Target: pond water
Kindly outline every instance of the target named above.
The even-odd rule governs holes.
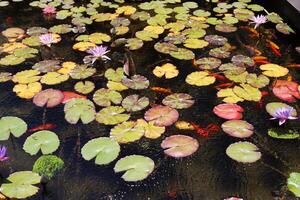
[[[171,199],[190,200],[217,200],[235,196],[246,200],[297,199],[287,186],[287,180],[291,172],[300,172],[299,150],[300,144],[298,139],[279,139],[268,136],[268,129],[279,127],[278,120],[268,120],[272,117],[264,108],[270,102],[281,102],[289,105],[299,112],[299,100],[289,101],[280,99],[272,91],[276,80],[300,81],[299,66],[300,57],[296,50],[299,34],[292,33],[288,35],[280,32],[291,31],[287,27],[279,32],[271,21],[261,25],[255,30],[253,25],[248,22],[252,15],[252,11],[246,10],[243,16],[231,15],[227,22],[234,25],[221,27],[221,32],[214,29],[219,22],[207,15],[203,12],[192,20],[193,12],[200,9],[211,12],[211,17],[222,19],[225,13],[233,13],[232,5],[245,6],[257,3],[244,0],[238,1],[219,1],[227,4],[220,4],[218,9],[213,10],[218,4],[197,0],[197,9],[194,4],[170,3],[165,2],[162,8],[150,9],[152,4],[141,6],[140,2],[117,3],[111,2],[105,4],[100,0],[91,2],[96,8],[96,13],[114,13],[117,8],[108,8],[112,4],[121,7],[125,5],[134,7],[139,11],[143,10],[154,16],[155,12],[169,15],[168,22],[180,21],[183,27],[182,31],[178,26],[177,34],[188,28],[188,18],[194,23],[195,35],[185,33],[173,39],[176,46],[186,48],[182,45],[188,38],[192,38],[189,50],[179,53],[182,60],[156,51],[154,45],[159,42],[163,44],[165,38],[170,31],[166,29],[151,41],[143,41],[143,47],[133,51],[120,44],[116,45],[118,38],[136,38],[136,33],[148,25],[146,21],[134,20],[128,15],[121,14],[118,16],[130,19],[129,32],[122,35],[112,34],[110,20],[87,24],[85,33],[59,33],[61,41],[48,46],[40,44],[31,47],[38,50],[37,55],[12,66],[0,61],[0,71],[15,74],[22,71],[31,69],[35,63],[45,60],[58,60],[60,64],[69,61],[83,65],[83,58],[88,54],[84,51],[72,50],[78,36],[98,32],[110,35],[110,41],[102,42],[110,51],[107,55],[112,59],[105,61],[98,60],[92,65],[97,71],[84,79],[94,83],[95,89],[85,96],[93,102],[93,95],[99,88],[107,88],[107,78],[103,75],[108,68],[123,68],[125,60],[129,62],[129,73],[145,76],[150,81],[150,86],[140,90],[128,89],[120,92],[123,98],[132,94],[138,94],[149,98],[150,106],[138,112],[131,112],[130,120],[136,120],[144,117],[145,112],[151,108],[162,104],[162,100],[171,93],[185,93],[191,95],[195,102],[190,108],[178,109],[179,120],[203,127],[213,124],[219,129],[205,137],[194,130],[180,129],[173,124],[166,127],[166,132],[154,140],[144,137],[136,141],[121,145],[121,150],[116,160],[106,165],[95,165],[94,160],[86,161],[81,154],[81,149],[90,140],[100,137],[109,137],[114,125],[105,125],[95,120],[86,124],[81,123],[71,124],[65,118],[64,108],[66,104],[61,103],[53,108],[44,108],[34,105],[31,96],[27,99],[19,97],[13,90],[18,81],[9,80],[0,82],[0,117],[14,116],[26,121],[29,130],[44,123],[56,125],[49,130],[56,133],[60,141],[59,149],[52,153],[64,161],[65,167],[52,179],[45,184],[38,184],[39,192],[27,199],[76,200],[100,199],[115,200],[144,200],[148,199],[163,200]],[[212,64],[206,69],[200,69],[197,59],[208,57],[217,57],[223,64],[231,62],[232,56],[240,54],[247,56],[239,60],[241,66],[233,68],[232,72],[243,69],[249,73],[260,75],[263,71],[259,66],[268,63],[277,64],[272,75],[265,74],[269,82],[260,87],[244,91],[242,100],[236,103],[244,109],[243,119],[254,126],[252,137],[242,138],[228,136],[220,126],[227,120],[219,117],[213,112],[214,107],[224,102],[223,98],[216,95],[222,90],[236,87],[247,82],[241,73],[233,77]],[[0,7],[0,32],[12,27],[18,27],[24,30],[34,27],[43,27],[49,29],[58,24],[71,24],[72,16],[65,19],[55,19],[55,15],[44,15],[42,7],[30,6],[28,1],[12,2],[8,6]],[[35,161],[42,155],[40,151],[32,156],[23,150],[23,144],[33,132],[28,131],[18,138],[11,135],[8,140],[0,141],[0,145],[7,147],[8,160],[0,162],[1,184],[11,174],[18,171],[31,171]],[[141,155],[151,158],[155,164],[153,172],[142,181],[126,182],[121,177],[123,173],[115,173],[113,169],[119,159],[130,155]],[[176,158],[166,155],[160,145],[165,138],[173,135],[186,135],[198,140],[199,148],[191,156]],[[247,141],[255,144],[261,153],[261,158],[252,163],[244,163],[231,159],[226,153],[227,146],[240,141]],[[154,68],[170,62],[179,70],[179,75],[171,79],[159,78],[153,74]],[[205,81],[198,86],[186,83],[186,76],[197,71],[206,71],[208,76],[217,78],[211,85]],[[70,77],[58,84],[42,84],[42,90],[51,88],[63,91],[75,92],[74,85],[82,80]],[[204,41],[205,34],[224,36],[230,44],[214,45]],[[299,120],[288,120],[281,127],[284,132],[290,130],[299,131]],[[0,59],[8,55],[3,45],[8,42],[7,37],[0,35]],[[268,14],[259,7],[254,7],[255,15]],[[70,8],[82,5],[86,6],[89,2],[81,1],[71,4]],[[225,50],[214,54],[210,50],[225,45]],[[249,100],[256,92],[265,94],[257,100]],[[246,59],[255,60],[255,64],[246,67]],[[41,1],[39,6],[43,7],[53,1]],[[97,114],[104,107],[95,104]],[[154,87],[161,87],[163,91],[155,91]],[[57,12],[63,9],[58,2]],[[114,23],[128,23],[122,19]],[[224,32],[236,27],[236,31]],[[22,42],[25,38],[19,38],[17,42]],[[205,78],[195,77],[198,81]],[[260,52],[263,59],[257,57]],[[290,70],[280,75],[281,71]],[[165,27],[163,21],[159,26]],[[165,8],[173,8],[170,12]],[[196,46],[198,41],[202,47]],[[229,55],[221,59],[227,52]],[[202,36],[201,30],[206,30]],[[273,11],[266,6],[266,10]],[[179,16],[175,17],[175,10]],[[189,58],[191,51],[193,58]]]

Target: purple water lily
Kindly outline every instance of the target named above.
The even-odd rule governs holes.
[[[298,119],[297,117],[293,116],[294,108],[290,107],[285,107],[283,108],[279,108],[276,110],[274,115],[273,118],[269,118],[272,120],[276,120],[279,119],[279,125],[281,125],[285,123],[288,119],[293,120]]]
[[[0,160],[1,162],[9,159],[8,155],[7,157],[6,154],[7,148],[4,146],[0,146]]]
[[[108,48],[107,47],[100,45],[102,46],[97,46],[93,47],[90,49],[86,51],[86,52],[91,55],[85,56],[83,60],[85,64],[92,64],[97,60],[99,59],[104,60],[112,60],[107,56],[105,55],[110,51],[106,49]]]
[[[39,36],[40,42],[44,45],[45,45],[49,47],[51,47],[51,44],[56,43],[60,41],[60,38],[56,37],[58,38],[55,38],[54,34],[48,33],[46,34],[44,34]]]
[[[252,16],[250,24],[255,24],[254,29],[255,29],[262,24],[266,23],[267,21],[267,17],[263,15],[259,15],[257,16]]]

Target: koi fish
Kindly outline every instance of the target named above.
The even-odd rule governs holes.
[[[287,65],[287,67],[292,68],[300,68],[300,64],[291,64]]]
[[[255,64],[259,65],[271,63],[268,61],[268,58],[263,56],[253,56],[252,59],[254,60]]]
[[[293,77],[290,75],[287,76],[287,81],[293,81]]]
[[[222,82],[227,82],[230,80],[228,79],[223,75],[216,73],[210,73],[208,74],[214,77],[218,80]]]
[[[167,88],[159,87],[151,87],[150,90],[151,90],[158,93],[168,94],[172,94],[172,93],[171,89]]]
[[[62,103],[66,103],[72,99],[75,98],[80,98],[84,99],[88,98],[86,96],[75,93],[76,92],[63,91],[64,97],[63,101],[62,102]]]
[[[219,90],[222,89],[228,88],[234,85],[234,83],[232,82],[230,83],[225,83],[214,86],[214,88]]]
[[[201,127],[198,125],[192,122],[191,123],[191,124],[194,128],[197,134],[198,134],[204,137],[208,137],[210,134],[218,132],[220,129],[220,128],[218,125],[214,124],[210,123],[212,124],[210,124],[206,127],[205,128]]]
[[[45,124],[39,125],[35,127],[28,130],[28,132],[34,132],[43,130],[47,130],[51,129],[56,128],[56,125],[51,123],[47,123]]]
[[[260,34],[259,33],[257,30],[248,26],[243,26],[239,27],[239,28],[248,32],[249,32],[252,37],[259,37]]]
[[[176,198],[177,196],[178,195],[176,190],[172,191],[174,190],[170,191],[168,191],[167,194],[168,197],[172,199]]]
[[[281,57],[282,55],[280,49],[280,47],[276,44],[273,42],[269,40],[267,40],[268,46],[277,57]]]

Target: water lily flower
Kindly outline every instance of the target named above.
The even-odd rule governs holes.
[[[9,159],[10,158],[6,156],[6,154],[7,148],[4,146],[0,146],[0,160],[1,162]]]
[[[266,23],[267,21],[267,20],[266,16],[262,15],[257,15],[259,16],[252,16],[250,24],[255,24],[254,29],[255,29],[262,24]]]
[[[85,64],[91,64],[89,63],[93,64],[96,60],[100,59],[103,60],[112,60],[107,56],[105,55],[110,51],[106,49],[108,48],[107,47],[100,45],[102,46],[97,46],[93,47],[86,51],[89,55],[90,54],[92,55],[85,56],[83,60]]]
[[[223,200],[244,200],[242,198],[234,197],[230,197],[225,199]]]
[[[288,119],[293,120],[298,119],[298,117],[295,117],[293,116],[294,108],[290,107],[282,107],[284,108],[279,108],[276,110],[274,115],[273,118],[269,118],[272,120],[276,120],[279,119],[279,125],[281,125],[285,123]]]
[[[44,45],[49,46],[47,47],[51,47],[51,44],[56,43],[58,43],[61,39],[59,35],[58,34],[46,33],[48,34],[44,34],[39,36],[40,42]]]
[[[52,6],[47,6],[43,9],[43,13],[47,15],[51,15],[56,13],[56,8]]]

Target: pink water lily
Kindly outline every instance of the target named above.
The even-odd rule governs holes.
[[[279,120],[279,125],[281,125],[285,123],[289,118],[289,120],[293,120],[298,119],[298,117],[294,117],[293,115],[294,111],[294,108],[290,107],[282,107],[284,108],[279,108],[276,110],[274,115],[272,116],[274,117],[269,119],[274,120],[280,119]]]
[[[6,154],[7,148],[4,146],[0,146],[0,160],[1,162],[9,159],[8,155],[7,157]]]
[[[251,16],[253,17],[249,20],[251,21],[250,24],[255,24],[254,29],[255,29],[262,24],[266,23],[267,21],[267,17],[263,15],[259,15],[255,16]]]
[[[51,15],[56,13],[56,8],[52,6],[47,6],[43,9],[43,13],[47,15]]]
[[[107,47],[100,45],[102,46],[97,46],[93,47],[86,51],[86,52],[91,55],[85,56],[83,60],[85,64],[93,64],[96,60],[100,59],[101,60],[111,60],[106,54],[110,51],[106,49],[108,48]]]
[[[51,47],[51,44],[57,43],[61,40],[59,35],[50,33],[46,33],[48,34],[44,34],[40,36],[39,35],[40,42],[44,45],[49,46],[47,47]]]

